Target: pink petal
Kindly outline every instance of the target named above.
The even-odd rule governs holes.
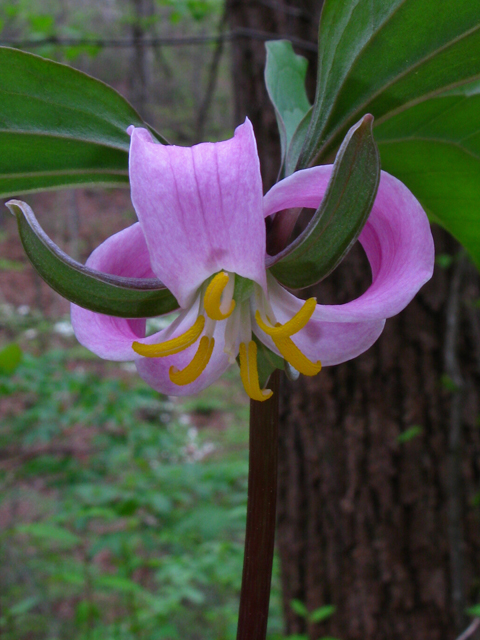
[[[153,270],[172,292],[183,308],[187,307],[200,284],[213,274],[224,268],[266,286],[264,261],[265,247],[265,231],[262,200],[262,185],[256,144],[251,124],[248,120],[236,129],[234,138],[218,143],[203,143],[190,148],[156,144],[147,130],[138,128],[131,131],[130,172],[132,200],[147,241]]]
[[[132,360],[135,355],[131,347],[132,342],[145,335],[145,319],[127,319],[112,317],[87,310],[73,304],[71,304],[71,319],[76,336],[80,343],[102,358],[116,361]],[[93,252],[87,261],[87,265],[102,272],[119,276],[143,278],[154,278],[155,276],[150,266],[149,255],[141,227],[138,222],[128,228],[110,237]]]
[[[190,363],[194,356],[198,347],[198,342],[180,353],[170,356],[158,358],[147,358],[136,355],[135,361],[139,375],[151,387],[163,394],[180,396],[193,394],[207,387],[222,375],[229,365],[228,358],[224,351],[224,323],[217,323],[214,334],[215,344],[210,361],[203,373],[193,382],[187,385],[181,386],[174,384],[169,377],[169,370],[172,365],[181,370]],[[140,341],[146,344],[153,344],[161,342],[167,339],[174,338],[188,330],[194,323],[198,315],[198,304],[196,303],[179,318],[173,331],[169,328]]]
[[[382,332],[385,324],[385,319],[376,319],[364,322],[341,322],[323,321],[322,312],[325,307],[317,305],[316,311],[304,329],[292,336],[292,340],[307,357],[314,362],[320,360],[323,366],[335,365],[356,357],[368,349],[378,338]],[[297,298],[287,291],[270,276],[268,280],[269,299],[277,320],[283,324],[292,318],[301,307],[304,301]],[[272,340],[254,323],[253,329],[258,338],[275,353],[279,353]]]
[[[434,247],[428,219],[420,204],[406,186],[394,177],[382,171],[379,189],[372,211],[359,239],[369,260],[372,270],[372,283],[368,290],[356,300],[342,305],[317,306],[315,319],[331,322],[360,322],[391,317],[403,309],[411,300],[423,284],[429,280],[433,272],[434,260]],[[264,212],[266,217],[283,209],[294,207],[306,207],[317,208],[326,189],[332,170],[332,165],[316,167],[297,172],[275,185],[264,197]]]

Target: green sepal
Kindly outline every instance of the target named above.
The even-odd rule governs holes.
[[[308,62],[305,58],[294,53],[291,42],[286,40],[267,41],[266,46],[267,53],[265,71],[265,81],[268,94],[274,107],[280,136],[282,155],[282,162],[284,162],[292,139],[299,125],[311,107],[305,89],[305,80]]]
[[[257,346],[257,364],[260,388],[264,388],[273,372],[277,369],[283,370],[284,366],[284,359],[274,353],[267,347],[254,335],[251,336]]]
[[[164,139],[146,124],[132,106],[116,91],[104,83],[68,66],[11,48],[0,47],[0,165],[0,196],[4,197],[48,189],[98,185],[128,186],[128,163],[129,137],[126,131],[130,125],[148,128],[159,142],[166,143]]]
[[[40,226],[31,208],[24,202],[12,200],[6,205],[16,217],[21,240],[26,253],[36,270],[49,286],[70,301],[84,308],[107,315],[128,318],[142,318],[158,316],[172,311],[178,308],[178,303],[173,295],[159,280],[153,279],[127,278],[102,273],[89,268],[75,261],[68,256],[48,237]]]
[[[254,282],[251,280],[235,274],[235,280],[233,298],[238,305],[252,296],[254,287]]]
[[[329,184],[321,203],[307,227],[285,250],[267,259],[267,267],[278,281],[289,288],[298,289],[313,285],[329,275],[348,252],[360,234],[367,220],[374,202],[380,178],[380,159],[372,131],[373,117],[367,113],[360,122],[350,129],[337,154]]]

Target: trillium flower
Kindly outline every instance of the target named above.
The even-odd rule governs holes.
[[[90,257],[86,266],[113,275],[140,278],[159,278],[178,300],[180,311],[178,317],[165,329],[145,338],[146,321],[106,316],[72,305],[72,322],[78,341],[102,358],[121,361],[134,360],[141,378],[158,391],[170,395],[192,394],[212,384],[238,357],[243,385],[249,397],[260,402],[270,397],[271,391],[260,387],[257,365],[257,340],[304,375],[316,375],[323,366],[339,364],[361,354],[377,340],[387,319],[403,309],[432,274],[434,251],[428,220],[418,201],[400,181],[383,171],[374,206],[359,238],[371,265],[373,283],[360,298],[342,305],[319,305],[313,297],[303,301],[284,288],[266,269],[266,218],[291,207],[318,208],[332,173],[332,165],[301,170],[276,184],[264,197],[257,148],[250,121],[236,128],[234,138],[218,143],[204,143],[189,148],[157,144],[146,129],[130,127],[130,176],[132,200],[139,222],[107,239]]]

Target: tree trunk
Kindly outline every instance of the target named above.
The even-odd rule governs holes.
[[[285,384],[281,411],[278,538],[282,567],[283,593],[288,633],[307,633],[312,640],[326,633],[347,640],[452,640],[466,624],[464,609],[478,598],[478,569],[480,557],[478,510],[480,434],[478,429],[480,368],[478,311],[471,304],[479,295],[477,276],[463,257],[447,269],[437,268],[434,277],[400,316],[390,319],[380,340],[363,356],[339,366],[325,369],[318,377]],[[368,271],[359,251],[349,257],[340,270],[319,287],[323,300],[348,301],[365,289]],[[310,612],[326,604],[334,604],[338,610],[327,624],[308,624],[291,609],[291,600],[302,600]],[[453,241],[440,231],[436,235],[437,250],[455,252]]]
[[[279,169],[280,159],[280,146],[274,112],[266,91],[264,79],[265,57],[265,44],[261,39],[243,37],[232,41],[232,58],[235,108],[234,113],[234,126],[242,123],[247,115],[252,122],[257,141],[265,189],[274,183]],[[258,33],[265,32],[298,38],[316,44],[319,18],[322,2],[317,0],[226,0],[227,19],[231,29],[248,29]],[[313,101],[316,72],[316,54],[311,51],[297,48],[297,52],[310,60],[306,87]]]
[[[473,301],[480,297],[477,274],[464,256],[437,270],[433,278],[403,313],[387,322],[383,336],[366,354],[346,364],[325,369],[315,378],[302,377],[295,383],[285,381],[281,406],[278,526],[277,540],[281,563],[286,633],[306,633],[311,640],[327,635],[347,640],[453,640],[468,623],[463,610],[479,598],[480,525],[479,520],[480,461],[479,398],[480,368],[480,315]],[[236,103],[236,125],[248,114],[255,128],[266,189],[274,182],[279,162],[279,147],[274,115],[265,92],[263,76],[265,56],[263,42],[244,39],[234,42],[233,63]],[[292,35],[315,42],[320,1],[227,0],[230,26]],[[321,303],[349,301],[367,288],[370,280],[369,267],[360,249],[354,250],[335,273],[314,291]],[[315,624],[296,614],[290,604],[299,599],[310,612],[330,603],[336,606],[336,613],[327,621]],[[458,256],[458,246],[442,230],[435,230],[437,253]]]

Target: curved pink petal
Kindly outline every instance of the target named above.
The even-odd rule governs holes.
[[[172,365],[181,370],[190,363],[194,356],[198,347],[198,340],[194,345],[175,355],[158,358],[147,358],[136,355],[135,360],[138,373],[147,384],[162,394],[181,396],[193,394],[206,388],[222,375],[229,365],[228,358],[224,351],[224,323],[217,323],[214,334],[215,344],[210,361],[203,373],[193,382],[187,385],[181,386],[174,384],[169,377],[169,370]],[[190,309],[182,314],[175,323],[175,325],[140,341],[146,344],[155,344],[182,334],[193,325],[198,315],[198,305],[196,302]]]
[[[172,292],[183,308],[187,307],[200,284],[213,274],[223,269],[234,272],[265,287],[265,228],[263,216],[262,185],[256,144],[251,123],[247,120],[244,125],[237,128],[233,138],[220,143],[204,143],[189,148],[156,144],[147,130],[139,128],[131,130],[130,175],[132,200],[147,241],[153,270]]]
[[[406,186],[394,177],[382,171],[379,189],[372,211],[359,239],[369,260],[372,271],[372,283],[368,290],[356,300],[342,305],[317,305],[315,319],[331,322],[358,322],[391,317],[403,309],[411,300],[423,284],[429,280],[433,272],[434,260],[434,247],[428,219],[420,204]],[[317,208],[326,190],[332,170],[332,165],[316,167],[297,172],[274,186],[264,197],[264,215],[268,216],[283,209],[294,207],[306,207]]]
[[[71,304],[71,319],[76,336],[80,343],[99,356],[104,359],[121,361],[132,360],[135,355],[131,347],[132,342],[145,335],[145,319],[126,319],[113,317],[93,312]],[[95,269],[109,274],[128,277],[147,278],[156,277],[151,268],[148,251],[140,224],[136,223],[128,228],[110,237],[95,250],[88,259],[86,264]]]
[[[385,319],[377,319],[361,322],[327,322],[322,319],[322,305],[317,305],[316,311],[304,329],[292,336],[292,340],[303,353],[312,361],[320,360],[323,366],[336,365],[356,357],[368,349],[378,338],[382,332],[385,324]],[[268,280],[269,299],[277,320],[283,324],[292,318],[302,306],[304,302],[288,292],[270,276]],[[254,323],[253,329],[258,338],[275,353],[279,353],[272,340]]]

